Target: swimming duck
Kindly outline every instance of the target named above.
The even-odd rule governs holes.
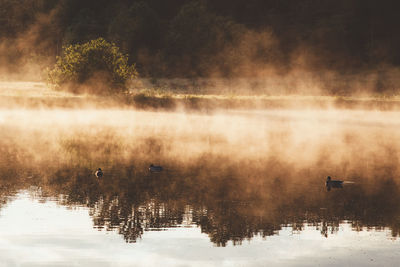
[[[95,176],[98,178],[102,178],[103,174],[102,170],[100,169],[102,168],[97,168],[99,169],[95,172]]]
[[[331,180],[331,178],[332,177],[328,176],[326,182],[326,186],[328,189],[329,190],[331,188],[342,188],[343,186],[343,181],[337,180]]]
[[[149,166],[149,171],[152,172],[160,172],[164,169],[160,166],[156,166],[152,164]]]

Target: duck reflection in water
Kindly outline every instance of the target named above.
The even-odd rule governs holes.
[[[332,188],[343,188],[343,181],[337,180],[332,180],[330,176],[328,176],[326,182],[326,187],[329,192],[331,189]]]

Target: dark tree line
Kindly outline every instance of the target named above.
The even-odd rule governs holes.
[[[400,65],[400,40],[398,15],[400,8],[400,1],[356,0],[220,0],[216,1],[158,0],[0,0],[0,38],[2,42],[0,58],[3,65],[9,64],[11,68],[24,63],[27,55],[51,59],[60,54],[63,45],[79,43],[102,37],[117,44],[124,52],[129,54],[131,63],[135,62],[141,76],[164,77],[207,77],[214,75],[225,77],[238,76],[251,76],[252,68],[245,71],[241,66],[261,67],[266,65],[275,66],[280,72],[286,72],[293,68],[293,58],[297,55],[305,55],[307,68],[311,70],[331,70],[346,74],[383,65],[396,67]]]

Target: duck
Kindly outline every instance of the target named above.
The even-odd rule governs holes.
[[[332,180],[330,176],[328,176],[326,182],[326,187],[327,187],[329,191],[331,187],[332,188],[342,188],[343,186],[343,182],[345,181],[336,180]]]
[[[97,168],[99,169],[95,172],[95,176],[100,179],[101,177],[102,179],[103,174],[102,170],[100,169],[102,168]]]
[[[149,166],[149,171],[152,172],[161,172],[163,170],[162,166],[156,166],[152,164]]]

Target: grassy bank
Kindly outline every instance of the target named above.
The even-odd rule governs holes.
[[[382,96],[368,97],[322,96],[288,95],[275,96],[267,95],[241,95],[195,94],[173,93],[172,91],[152,90],[148,90],[134,91],[128,94],[123,94],[111,96],[97,96],[86,94],[77,95],[59,91],[55,91],[48,88],[43,83],[21,82],[0,82],[0,107],[5,108],[12,108],[16,107],[23,108],[135,108],[145,110],[179,110],[202,111],[210,111],[222,109],[305,109],[309,108],[322,109],[336,108],[347,109],[400,110],[400,97],[386,97]]]
[[[205,111],[209,110],[226,109],[305,109],[309,108],[326,109],[332,108],[349,109],[365,109],[388,110],[400,110],[400,98],[362,98],[335,96],[301,96],[297,95],[281,96],[267,96],[263,95],[257,96],[237,96],[215,95],[157,95],[135,94],[128,97],[126,100],[128,104],[143,109],[172,109],[201,110]]]

